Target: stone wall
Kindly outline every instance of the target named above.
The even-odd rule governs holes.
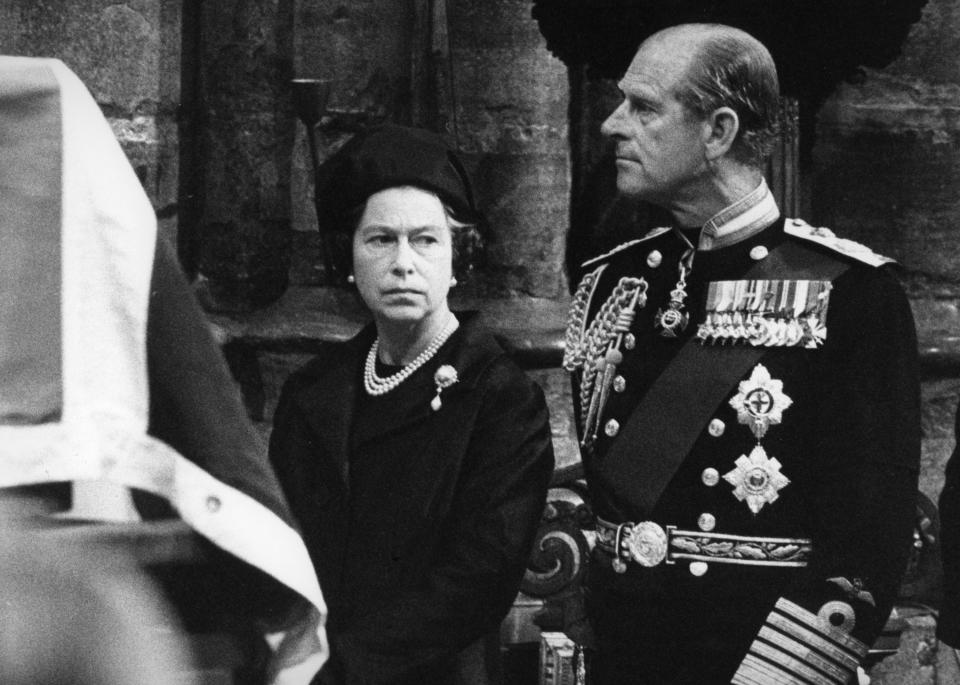
[[[180,157],[177,115],[180,98],[180,73],[182,17],[180,1],[174,0],[134,0],[122,3],[100,0],[75,1],[67,0],[6,0],[0,4],[0,54],[58,58],[73,70],[85,83],[101,106],[157,210],[162,229],[175,240]]]

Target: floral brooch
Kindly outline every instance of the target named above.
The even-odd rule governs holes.
[[[442,391],[458,382],[458,374],[455,368],[450,365],[441,365],[434,374],[434,380],[436,387],[436,395],[431,401],[431,407],[433,411],[439,411],[442,406],[441,395]]]

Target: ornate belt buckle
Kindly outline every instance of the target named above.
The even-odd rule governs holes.
[[[667,554],[668,540],[664,529],[654,522],[648,520],[633,524],[624,536],[623,543],[632,559],[637,563],[646,567],[653,567],[663,562]]]

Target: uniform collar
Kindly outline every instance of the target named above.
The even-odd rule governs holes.
[[[769,226],[781,216],[776,202],[764,179],[762,178],[757,188],[717,213],[705,223],[700,233],[698,249],[702,251],[709,251],[729,246],[750,238]]]

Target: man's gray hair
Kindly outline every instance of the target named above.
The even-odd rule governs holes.
[[[780,106],[778,80],[774,61],[766,47],[746,32],[732,27],[716,24],[694,24],[674,27],[663,32],[690,31],[697,39],[697,48],[692,57],[686,79],[678,86],[677,99],[690,110],[701,116],[706,116],[720,107],[730,107],[739,116],[740,128],[730,152],[740,162],[760,168],[771,153],[778,134]]]

